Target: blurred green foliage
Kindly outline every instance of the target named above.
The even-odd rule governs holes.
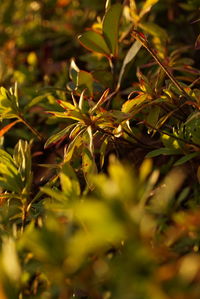
[[[63,0],[2,0],[0,6],[0,109],[1,128],[0,133],[0,299],[26,298],[93,299],[199,299],[200,265],[200,166],[199,162],[200,148],[200,74],[199,45],[200,23],[199,16],[200,4],[198,0],[139,0],[113,1]]]

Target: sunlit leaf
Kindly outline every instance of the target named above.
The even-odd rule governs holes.
[[[102,169],[103,166],[105,161],[105,157],[108,144],[109,138],[110,137],[108,137],[104,139],[101,145],[100,150],[100,165]]]
[[[140,10],[140,15],[139,15],[141,19],[146,13],[147,13],[151,10],[152,6],[153,6],[160,0],[146,0],[142,7],[141,12]]]
[[[3,239],[2,250],[2,262],[3,268],[6,273],[11,280],[15,281],[19,281],[21,276],[21,268],[17,252],[16,248],[16,244],[13,238],[6,237]],[[12,264],[12,268],[10,267],[10,263]]]
[[[89,187],[92,188],[93,186],[92,182],[91,181],[91,177],[95,174],[97,173],[97,169],[96,164],[94,158],[91,153],[87,148],[84,148],[82,154],[82,168],[84,175],[84,176]]]
[[[145,159],[140,167],[140,178],[143,182],[145,180],[148,175],[149,175],[152,170],[152,164],[153,164],[151,159]]]
[[[134,58],[136,56],[142,45],[141,44],[139,41],[135,41],[131,47],[128,51],[124,59],[123,64],[121,68],[118,80],[118,85],[117,83],[118,88],[120,87],[121,83],[126,67]]]
[[[108,89],[110,88],[106,89],[99,100],[94,107],[93,106],[91,110],[90,108],[90,112],[92,112],[98,109],[107,99],[110,89]]]
[[[0,137],[1,137],[9,131],[16,123],[20,122],[20,120],[17,120],[7,125],[3,128],[0,130]]]
[[[139,106],[140,105],[147,100],[147,96],[146,94],[142,94],[140,95],[139,95],[132,99],[128,100],[123,104],[122,108],[122,112],[123,112],[127,113],[132,111],[133,110],[135,106]]]
[[[18,167],[18,168],[22,181],[26,184],[29,182],[31,182],[32,174],[31,168],[32,166],[31,155],[31,151],[30,146],[28,142],[20,139],[14,149],[14,152],[13,159]]]
[[[81,135],[85,132],[86,128],[84,128],[80,130],[74,138],[69,144],[65,154],[64,159],[65,162],[69,162],[71,159],[73,155],[74,151],[76,147],[79,148],[83,141],[82,142],[82,138]]]
[[[40,95],[36,97],[35,97],[32,99],[31,100],[26,106],[26,109],[28,109],[36,105],[46,98],[51,94],[49,93],[45,93],[47,94]]]
[[[55,143],[60,139],[66,135],[73,129],[76,124],[71,124],[73,125],[70,125],[65,128],[57,133],[52,135],[46,142],[44,146],[46,149],[50,144]]]
[[[46,186],[40,188],[40,190],[44,193],[51,197],[52,198],[57,200],[58,201],[66,201],[68,199],[64,193],[59,190],[55,190],[48,187],[44,187]]]

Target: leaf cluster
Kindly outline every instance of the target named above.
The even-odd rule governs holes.
[[[197,0],[177,1],[146,0],[142,1],[95,1],[47,0],[43,2],[29,0],[17,2],[3,0],[0,9],[0,83],[0,118],[1,122],[0,137],[0,298],[80,298],[109,299],[158,298],[162,299],[199,298],[200,259],[199,255],[200,237],[200,163],[200,102],[199,33],[200,25],[198,13],[199,5]]]

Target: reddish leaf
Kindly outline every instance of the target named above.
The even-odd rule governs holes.
[[[17,120],[7,125],[0,130],[0,137],[1,137],[11,129],[16,123],[20,122],[20,120]]]

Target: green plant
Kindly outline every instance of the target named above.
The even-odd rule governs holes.
[[[200,176],[199,155],[200,151],[199,110],[200,104],[198,43],[200,24],[198,14],[199,4],[197,0],[177,1],[146,0],[142,1],[77,1],[65,0],[29,1],[21,0],[18,5],[12,1],[2,1],[0,8],[0,81],[3,86],[0,90],[0,119],[2,125],[0,131],[0,297],[8,299],[23,298],[91,298],[156,299],[199,298],[200,195]]]

